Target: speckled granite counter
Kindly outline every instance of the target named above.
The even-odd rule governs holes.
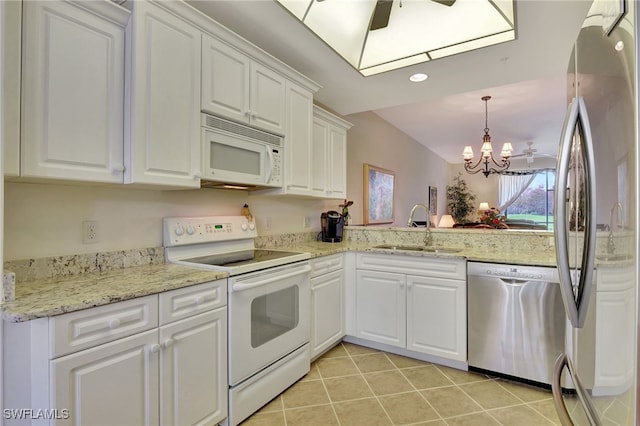
[[[2,303],[2,319],[13,322],[21,322],[107,304],[206,282],[227,277],[227,273],[223,272],[191,268],[176,265],[154,264],[107,271],[54,278],[42,279],[16,284],[14,301]]]

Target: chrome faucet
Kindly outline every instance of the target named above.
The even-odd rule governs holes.
[[[608,253],[614,253],[616,248],[613,236],[613,220],[614,214],[617,208],[618,214],[618,226],[624,228],[623,208],[621,202],[616,202],[611,209],[610,213],[609,230],[609,234],[608,238],[607,249]]]
[[[419,207],[424,209],[427,215],[426,222],[425,227],[426,225],[426,231],[424,239],[424,246],[431,246],[432,242],[430,227],[430,213],[429,209],[426,205],[422,204],[417,204],[412,207],[410,214],[407,224],[408,227],[412,227],[414,224],[413,218],[416,210]]]

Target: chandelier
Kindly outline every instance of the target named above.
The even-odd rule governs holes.
[[[488,102],[492,96],[484,96],[481,98],[485,103],[485,124],[482,148],[481,149],[481,155],[477,162],[473,163],[474,156],[472,147],[468,145],[463,149],[464,167],[469,174],[475,174],[481,172],[487,177],[493,173],[500,173],[506,171],[510,165],[509,159],[512,153],[512,145],[508,142],[504,143],[501,152],[502,161],[496,161],[492,153],[491,138],[489,134],[488,121]]]

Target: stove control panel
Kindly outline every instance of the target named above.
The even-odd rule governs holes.
[[[211,216],[209,217],[167,217],[163,219],[163,234],[164,246],[167,247],[212,242],[217,242],[244,239],[253,239],[257,237],[257,233],[255,220],[249,220],[243,216]]]

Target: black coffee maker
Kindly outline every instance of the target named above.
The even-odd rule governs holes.
[[[342,240],[344,223],[344,218],[341,214],[336,211],[328,211],[321,214],[321,233],[323,242],[341,242]]]

